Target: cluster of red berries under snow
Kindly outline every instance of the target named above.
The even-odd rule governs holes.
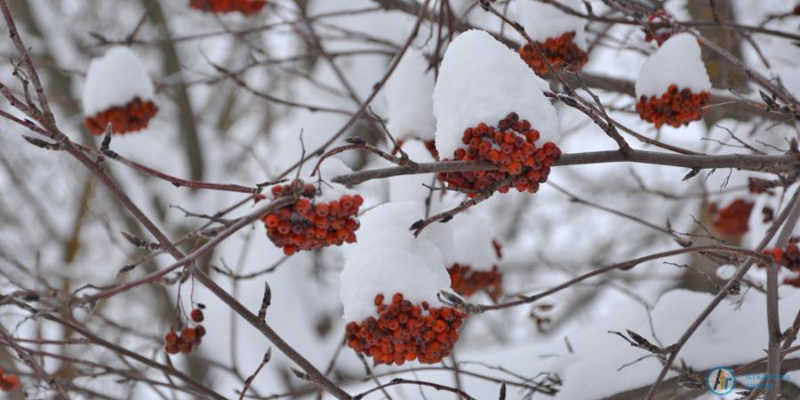
[[[151,120],[158,113],[158,108],[154,102],[154,90],[152,82],[143,64],[137,55],[130,48],[120,46],[110,48],[103,56],[93,59],[87,72],[82,99],[86,128],[92,135],[102,135],[111,123],[113,134],[121,134],[139,131],[146,128]]]
[[[688,124],[693,121],[701,120],[704,114],[704,107],[708,105],[711,97],[710,92],[706,91],[698,93],[693,93],[690,89],[686,88],[679,90],[676,85],[670,85],[667,91],[659,96],[649,96],[642,95],[636,105],[636,109],[642,119],[652,123],[658,128],[665,124],[676,128]]]
[[[513,112],[498,123],[497,127],[492,127],[482,123],[475,127],[466,129],[463,134],[462,141],[468,148],[458,148],[453,155],[453,161],[487,161],[499,167],[496,171],[473,171],[440,173],[439,177],[451,187],[466,191],[470,197],[475,197],[482,191],[493,188],[505,194],[512,187],[521,192],[537,193],[540,183],[546,182],[550,172],[550,167],[560,158],[561,152],[556,144],[548,142],[537,148],[537,142],[541,135],[537,130],[531,128],[531,124],[525,120],[520,120],[517,114]]]
[[[90,133],[94,135],[103,135],[109,123],[112,127],[112,133],[117,134],[121,134],[138,131],[147,127],[150,120],[158,113],[158,108],[155,103],[149,100],[143,100],[138,97],[123,106],[116,106],[91,116],[85,117],[85,124]]]
[[[285,206],[274,212],[267,214],[262,218],[267,230],[267,235],[272,242],[283,250],[286,255],[291,255],[300,250],[310,250],[326,246],[338,246],[344,243],[353,243],[356,239],[355,232],[360,226],[356,219],[360,207],[363,203],[363,198],[357,194],[353,195],[345,194],[338,198],[325,202],[315,198],[316,190],[313,184],[305,184],[301,179],[290,184],[272,187],[272,193],[276,199],[285,196],[294,196],[297,191],[301,191],[300,198],[296,203]]]
[[[530,43],[526,44],[520,48],[519,53],[522,59],[540,76],[549,73],[548,62],[555,71],[567,70],[568,71],[576,71],[581,69],[588,61],[588,54],[578,46],[575,42],[576,33],[574,31],[565,33],[557,37],[549,38],[542,42],[535,42],[545,57],[544,60]]]
[[[652,123],[658,128],[665,124],[676,128],[694,121],[702,119],[706,107],[710,101],[711,82],[701,57],[701,50],[696,38],[688,33],[680,33],[669,37],[656,52],[651,55],[641,68],[635,87],[638,100],[636,109],[642,119]]]
[[[376,307],[378,318],[370,316],[360,323],[352,321],[346,325],[346,341],[348,346],[357,352],[373,358],[376,364],[391,364],[402,365],[407,361],[417,360],[424,364],[432,364],[440,362],[450,354],[459,337],[457,332],[467,315],[450,307],[435,308],[424,302],[420,304],[414,304],[404,299],[402,293],[393,294],[390,305],[384,304],[384,296],[378,293],[374,302]]]

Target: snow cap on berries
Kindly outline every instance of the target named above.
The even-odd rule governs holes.
[[[433,173],[427,174],[415,174],[395,176],[389,179],[389,200],[393,202],[410,201],[421,203],[430,195],[430,190],[425,185],[429,186],[433,184]],[[418,163],[428,163],[436,161],[428,150],[425,144],[419,140],[414,139],[404,142],[401,148],[408,156],[411,161]]]
[[[642,96],[659,96],[668,91],[670,85],[676,85],[678,90],[687,89],[696,94],[711,90],[711,83],[701,56],[701,50],[696,38],[688,33],[681,33],[671,37],[653,54],[647,60],[642,67],[635,85],[637,99]]]
[[[541,135],[540,141],[558,143],[560,134],[557,112],[542,92],[548,89],[547,83],[533,73],[517,53],[496,40],[484,31],[470,30],[459,35],[450,45],[443,59],[438,80],[434,92],[434,114],[437,120],[436,146],[441,158],[452,158],[455,150],[463,146],[462,137],[465,129],[483,123],[493,126],[512,112],[518,113],[520,119],[528,120]]]
[[[445,267],[442,253],[435,244],[422,235],[417,239],[409,229],[410,224],[424,217],[423,205],[411,202],[383,204],[365,213],[361,218],[360,240],[345,251],[345,264],[340,278],[341,282],[340,291],[345,320],[359,322],[370,316],[374,316],[375,309],[374,300],[377,294],[388,296],[398,293],[403,294],[404,298],[416,304],[426,301],[431,304],[438,304],[437,293],[450,287],[451,282]]]
[[[409,48],[399,63],[393,74],[387,82],[383,92],[386,100],[388,121],[387,126],[390,133],[397,139],[419,138],[425,140],[433,140],[436,125],[436,121],[433,116],[433,102],[432,98],[435,80],[433,71],[429,69],[429,64],[423,53],[413,48]]]
[[[326,159],[320,164],[319,169],[314,177],[306,179],[306,183],[313,183],[320,191],[319,195],[315,198],[317,202],[328,202],[334,200],[338,200],[344,195],[354,196],[359,193],[342,185],[331,181],[335,177],[348,174],[353,171],[348,167],[338,158],[331,157]],[[321,178],[324,182],[317,186],[316,178]]]
[[[586,20],[582,18],[566,13],[551,4],[546,4],[542,2],[525,0],[516,3],[518,8],[519,20],[532,40],[538,42],[543,42],[550,38],[556,38],[566,33],[575,32],[574,43],[583,50],[587,50],[585,31]],[[558,3],[577,11],[584,12],[581,0],[559,0]]]
[[[153,100],[154,96],[153,84],[144,66],[137,55],[127,47],[111,47],[103,56],[92,60],[89,66],[83,90],[82,101],[85,116],[90,116],[113,107],[121,107],[138,98],[144,101]]]

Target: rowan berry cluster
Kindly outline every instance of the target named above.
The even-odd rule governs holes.
[[[158,111],[158,107],[150,100],[143,100],[137,97],[126,105],[119,107],[114,107],[85,118],[85,124],[90,133],[94,135],[103,135],[108,124],[111,122],[113,134],[121,134],[138,131],[147,127],[149,122],[155,115]]]
[[[520,48],[519,53],[522,59],[534,70],[536,74],[542,76],[549,72],[547,65],[549,62],[555,71],[567,70],[572,71],[580,70],[588,61],[588,54],[575,44],[574,40],[576,33],[573,31],[562,34],[560,37],[546,39],[544,42],[535,42],[539,47],[546,58],[546,62],[541,58],[539,54],[530,43],[526,44]]]
[[[416,360],[424,364],[438,363],[445,357],[449,356],[455,343],[459,337],[457,332],[467,315],[450,307],[434,308],[424,301],[420,306],[403,299],[402,293],[393,294],[390,304],[386,305],[382,294],[378,294],[374,300],[379,318],[369,317],[361,323],[351,322],[346,325],[346,344],[356,352],[373,357],[375,364],[402,365],[406,361]]]
[[[338,245],[356,242],[355,232],[359,227],[359,223],[355,218],[358,214],[359,208],[363,203],[363,198],[357,194],[353,196],[345,194],[338,199],[327,202],[314,201],[316,191],[313,185],[304,183],[301,179],[290,184],[272,187],[272,192],[275,198],[295,195],[297,190],[301,190],[301,198],[295,203],[268,214],[262,218],[267,230],[267,235],[274,244],[282,248],[286,255],[291,255],[300,250],[310,250],[326,246]]]
[[[0,368],[0,389],[4,392],[10,392],[15,390],[19,388],[20,382],[18,376],[14,374],[7,374]]]
[[[249,15],[257,13],[263,9],[267,2],[266,0],[190,0],[190,7],[196,9],[207,12],[218,14],[237,12],[237,11],[245,15]]]
[[[788,269],[793,272],[800,272],[800,249],[798,246],[798,242],[800,238],[795,237],[790,239],[785,249],[777,248],[773,248],[764,250],[763,253],[771,258],[775,264]],[[796,287],[800,287],[800,276],[793,278],[784,278],[783,283],[791,285]]]
[[[799,238],[791,238],[785,249],[777,248],[766,249],[763,253],[771,257],[774,262],[779,265],[793,271],[800,272],[800,249],[797,245]]]
[[[709,92],[705,91],[698,93],[693,93],[687,88],[680,90],[674,84],[669,86],[668,90],[660,96],[652,96],[649,98],[643,94],[636,105],[636,109],[642,119],[654,123],[655,127],[658,128],[665,124],[678,128],[682,125],[687,125],[692,121],[700,120],[704,113],[703,109],[710,101],[711,96]]]
[[[203,337],[206,333],[204,326],[200,323],[205,319],[202,310],[198,309],[193,309],[190,314],[191,320],[197,324],[193,327],[189,326],[184,327],[179,333],[172,330],[165,335],[165,351],[169,354],[176,354],[180,352],[182,354],[190,354],[193,349],[201,345]]]
[[[723,209],[718,209],[716,204],[709,205],[709,212],[712,216],[712,225],[719,234],[730,236],[741,236],[749,231],[749,219],[755,203],[740,199],[736,199]]]
[[[642,29],[645,34],[645,41],[648,42],[655,41],[659,47],[674,34],[673,30],[667,26],[661,24],[668,24],[670,21],[669,17],[663,9],[661,9],[651,13],[648,17],[648,22]]]
[[[536,142],[540,137],[540,132],[531,128],[531,124],[525,120],[520,120],[518,115],[512,112],[494,128],[482,123],[473,128],[468,128],[463,132],[462,143],[467,145],[467,149],[459,148],[454,153],[454,161],[487,161],[498,166],[498,171],[480,171],[448,172],[439,174],[439,179],[445,182],[451,187],[466,190],[470,197],[476,197],[482,191],[504,182],[498,189],[502,193],[506,193],[512,186],[521,192],[537,193],[540,183],[546,182],[550,172],[550,167],[559,159],[561,152],[557,145],[551,142],[544,143],[542,147],[536,148]]]
[[[493,301],[497,301],[502,294],[502,275],[499,271],[497,266],[493,266],[492,270],[486,271],[472,270],[470,266],[455,263],[448,270],[451,280],[451,288],[457,293],[463,296],[468,297],[480,291],[485,291]]]

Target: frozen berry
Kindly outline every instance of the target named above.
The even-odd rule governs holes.
[[[204,318],[204,315],[201,309],[193,309],[191,312],[191,317],[192,321],[197,322],[203,322]]]

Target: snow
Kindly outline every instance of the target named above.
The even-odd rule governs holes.
[[[374,299],[377,294],[388,296],[401,292],[406,299],[414,303],[428,302],[432,304],[438,304],[437,293],[450,287],[450,279],[444,265],[442,254],[438,247],[424,236],[415,239],[408,227],[413,223],[423,217],[423,205],[411,202],[401,202],[383,204],[367,212],[362,216],[358,242],[345,251],[345,264],[340,279],[340,292],[344,310],[344,320],[359,322],[375,313]]]
[[[716,273],[717,277],[721,279],[728,280],[732,278],[735,274],[737,270],[736,266],[728,264],[721,266],[717,268]]]
[[[583,50],[587,50],[586,38],[584,29],[586,20],[579,17],[568,14],[551,5],[534,0],[524,0],[516,2],[519,15],[519,21],[525,29],[525,31],[534,41],[543,42],[549,38],[556,38],[565,33],[573,31],[577,34],[574,39],[574,43]],[[577,0],[558,0],[559,3],[574,10],[584,13],[584,8],[581,1]]]
[[[781,82],[792,95],[796,98],[800,98],[800,76],[797,72],[800,67],[800,48],[792,42],[783,40],[776,40],[769,44],[769,51],[776,56],[771,59],[771,73],[775,75],[779,76]]]
[[[446,265],[450,266],[455,263],[469,266],[474,270],[491,270],[499,261],[492,243],[496,236],[491,221],[484,215],[480,213],[478,208],[469,212],[461,213],[442,226],[447,226],[452,233],[453,251],[445,254]]]
[[[541,134],[541,142],[558,142],[560,138],[559,122],[556,110],[541,92],[548,89],[547,83],[537,76],[515,52],[482,31],[470,30],[458,36],[450,45],[441,64],[440,73],[434,92],[434,115],[437,121],[436,144],[441,158],[452,158],[455,150],[463,146],[461,139],[464,130],[483,122],[493,126],[511,112],[517,112],[521,118],[529,121]]]
[[[659,96],[668,90],[669,85],[675,84],[680,89],[688,88],[694,93],[711,90],[711,83],[701,56],[701,49],[695,37],[688,33],[681,33],[670,38],[653,54],[647,60],[642,67],[635,85],[637,98],[643,96]]]
[[[84,115],[91,116],[113,107],[123,106],[138,97],[143,100],[154,100],[154,90],[152,82],[142,62],[132,50],[126,47],[112,47],[102,57],[93,59],[89,66],[83,90],[82,100]]]
[[[320,166],[316,176],[308,181],[313,182],[320,192],[316,199],[318,202],[328,202],[334,200],[339,200],[342,196],[347,195],[353,196],[359,193],[342,185],[331,181],[332,177],[349,174],[353,171],[348,167],[338,158],[331,157],[324,160]],[[317,178],[324,180],[321,184],[317,185]]]
[[[423,140],[432,140],[437,123],[432,114],[433,102],[432,98],[435,80],[433,70],[429,70],[429,64],[423,53],[413,48],[409,48],[386,84],[383,92],[386,101],[388,121],[387,126],[390,133],[397,139],[419,138]]]
[[[405,201],[412,201],[422,204],[430,194],[430,190],[423,185],[432,185],[434,182],[434,173],[427,174],[415,174],[395,176],[389,179],[389,199],[394,202]],[[424,143],[419,140],[408,140],[400,148],[408,155],[409,159],[417,163],[425,163],[434,162],[435,160],[426,147]]]

